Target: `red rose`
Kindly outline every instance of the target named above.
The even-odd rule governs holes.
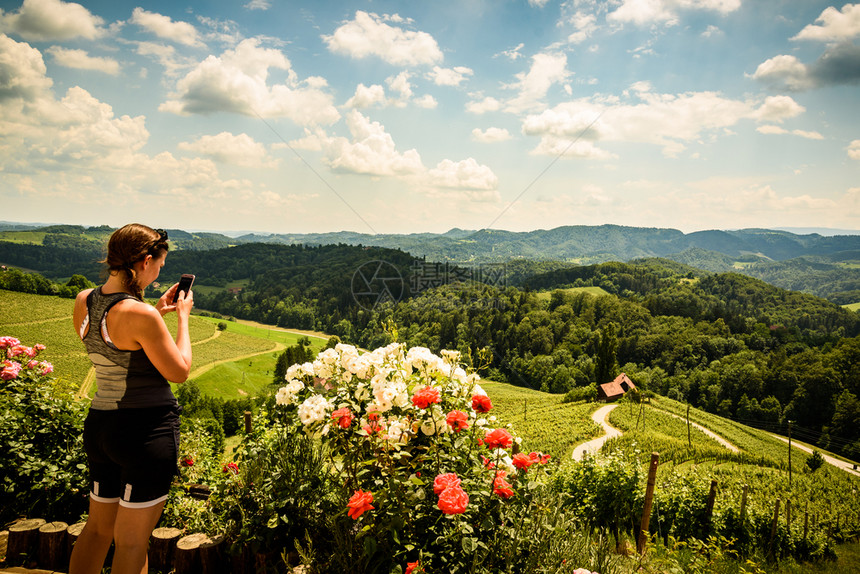
[[[487,434],[484,438],[484,442],[489,449],[503,448],[507,448],[511,446],[512,442],[512,437],[508,431],[504,429],[495,429]]]
[[[437,476],[434,480],[434,493],[438,495],[442,493],[446,489],[450,487],[459,487],[461,482],[455,473],[445,473]]]
[[[439,390],[429,386],[420,389],[412,396],[412,404],[421,409],[425,409],[432,404],[439,403],[440,399],[440,394]]]
[[[532,459],[530,456],[524,453],[517,453],[512,458],[512,464],[517,468],[524,471],[527,471],[529,467],[537,461]]]
[[[235,462],[231,462],[223,466],[222,473],[231,473],[234,475],[239,475],[239,470],[238,466]]]
[[[457,410],[452,410],[446,417],[446,422],[456,433],[469,428],[468,417],[464,412]]]
[[[541,464],[547,464],[551,457],[552,456],[548,454],[544,454],[540,452],[532,452],[528,454],[532,461]]]
[[[484,465],[487,469],[493,469],[495,468],[495,464],[492,460],[482,455],[481,454],[481,458]]]
[[[189,466],[187,467],[193,466],[194,462],[192,457],[190,455],[186,455],[182,457],[181,461],[180,461],[183,466]]]
[[[364,511],[375,509],[372,505],[373,499],[372,493],[360,490],[356,490],[348,502],[349,509],[348,514],[350,518],[357,520]]]
[[[472,397],[472,408],[477,412],[482,413],[486,413],[490,411],[492,407],[491,399],[486,395],[477,394]]]
[[[501,470],[497,472],[493,485],[494,493],[505,499],[512,497],[514,493],[512,485],[505,480],[506,472]]]
[[[438,507],[444,514],[460,514],[465,512],[469,502],[469,498],[466,492],[460,486],[452,486],[444,490],[439,494]]]
[[[404,574],[417,574],[424,571],[419,565],[419,561],[414,561],[416,562],[411,562],[407,563],[407,566]]]
[[[333,412],[331,416],[332,420],[336,422],[340,427],[345,429],[349,427],[354,417],[352,413],[348,408],[344,407],[345,408],[338,409]]]

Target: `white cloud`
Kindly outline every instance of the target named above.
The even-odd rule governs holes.
[[[111,58],[90,56],[85,50],[75,49],[68,49],[57,46],[51,46],[47,51],[59,65],[71,68],[99,71],[111,75],[117,75],[120,70],[119,62]]]
[[[427,78],[432,80],[436,85],[445,86],[457,86],[465,80],[467,76],[473,75],[473,70],[467,67],[460,66],[452,68],[442,68],[435,65],[431,72],[426,73]]]
[[[630,23],[641,26],[657,23],[668,25],[676,25],[680,19],[680,10],[696,10],[711,11],[726,14],[737,10],[741,5],[741,0],[623,0],[618,8],[607,15],[607,21],[623,24]]]
[[[514,61],[524,56],[521,52],[524,46],[524,43],[520,43],[515,47],[511,49],[502,51],[499,55],[503,56],[507,58],[512,61]]]
[[[836,42],[850,40],[860,35],[860,4],[845,4],[840,12],[833,6],[826,8],[816,20],[817,24],[808,25],[792,39],[797,40],[811,40],[825,42]]]
[[[160,44],[149,42],[139,42],[136,50],[139,55],[154,57],[164,68],[166,77],[174,77],[181,73],[183,70],[194,66],[194,61],[190,59],[178,55],[174,47],[170,45]]]
[[[568,42],[575,44],[579,44],[583,42],[597,30],[596,15],[582,12],[577,12],[568,20],[573,26],[575,30],[568,37]]]
[[[379,122],[373,122],[356,110],[352,110],[345,117],[352,140],[342,137],[328,137],[320,129],[314,136],[306,138],[309,142],[316,140],[325,157],[324,161],[335,171],[375,176],[401,176],[420,173],[425,170],[417,151],[412,149],[402,153],[398,152],[393,139]]]
[[[510,140],[512,137],[508,130],[501,128],[491,127],[483,131],[478,128],[472,129],[472,140],[485,143],[492,143]]]
[[[386,80],[390,90],[400,94],[399,99],[401,105],[405,105],[405,103],[413,94],[411,82],[409,80],[411,75],[408,71],[403,71],[396,75],[388,78]]]
[[[819,133],[796,129],[790,131],[779,126],[771,125],[764,125],[757,128],[758,132],[763,134],[780,135],[789,134],[809,139],[818,140],[822,140],[825,138]]]
[[[201,46],[203,45],[194,26],[186,22],[178,21],[174,22],[170,17],[153,12],[149,12],[137,6],[133,11],[130,22],[134,23],[161,38],[185,45],[190,46]]]
[[[631,96],[637,99],[628,103],[582,99],[564,103],[540,113],[527,116],[523,122],[523,135],[540,137],[541,141],[533,153],[559,155],[571,145],[568,155],[597,158],[609,157],[606,152],[595,147],[591,142],[603,141],[636,142],[661,146],[666,157],[676,157],[692,142],[698,142],[705,137],[715,137],[744,119],[778,121],[803,113],[803,108],[786,96],[768,98],[757,108],[755,102],[728,99],[715,92],[688,92],[675,95],[638,91]],[[581,138],[576,144],[570,145],[577,138]]]
[[[46,67],[40,52],[26,43],[19,43],[4,34],[0,34],[0,78],[4,78],[0,84],[0,104],[9,99],[22,99],[28,101],[32,101],[48,90],[52,84],[52,80],[46,76]]]
[[[851,141],[847,149],[847,153],[849,158],[860,161],[860,139]]]
[[[791,90],[802,90],[811,87],[813,83],[810,77],[808,68],[793,55],[779,55],[765,61],[758,66],[751,78],[775,85],[781,85]]]
[[[381,85],[375,84],[368,87],[361,82],[356,88],[354,95],[346,102],[347,107],[360,108],[367,108],[379,105],[385,105],[386,100],[385,95],[385,90]]]
[[[400,66],[409,66],[433,64],[442,61],[443,55],[434,38],[429,33],[407,30],[387,24],[386,17],[358,10],[353,20],[342,25],[331,35],[321,36],[331,52],[344,54],[352,58],[361,59],[370,56],[375,56],[390,64]],[[398,15],[387,17],[388,21],[399,22],[403,21]]]
[[[332,102],[332,96],[321,89],[324,85],[322,78],[312,77],[301,83],[292,69],[289,60],[278,50],[259,47],[260,39],[252,38],[243,41],[233,50],[227,50],[219,57],[210,55],[177,83],[177,89],[172,98],[160,106],[159,110],[182,114],[206,114],[220,112],[238,113],[251,116],[278,117],[287,117],[299,125],[330,124],[338,120],[340,116]],[[287,70],[288,76],[286,83],[268,86],[269,69]]]
[[[474,99],[466,104],[466,111],[476,114],[481,114],[500,110],[502,106],[501,102],[495,98],[491,97],[485,97],[480,99]],[[470,95],[476,98],[480,98],[480,95],[474,94]]]
[[[550,1],[548,0],[528,0],[529,5],[533,7],[542,8]]]
[[[0,31],[14,33],[27,40],[36,41],[59,41],[77,38],[94,39],[101,37],[105,34],[103,19],[94,15],[80,4],[63,2],[59,0],[25,0],[17,12],[4,12],[0,8]]]
[[[794,118],[805,112],[805,108],[799,104],[789,96],[771,96],[766,98],[762,105],[752,114],[752,117],[758,121],[765,122],[776,122],[780,123],[786,119]]]
[[[274,167],[277,163],[267,158],[267,152],[264,145],[256,141],[245,133],[235,135],[229,132],[222,132],[216,135],[205,135],[192,142],[181,142],[177,145],[180,150],[189,151],[206,156],[219,163],[225,163],[247,167]]]
[[[271,7],[271,3],[267,0],[252,0],[243,6],[249,10],[267,10]]]
[[[498,188],[498,178],[489,167],[479,164],[472,157],[456,162],[446,159],[440,162],[435,168],[428,171],[427,178],[427,183],[433,187],[440,188],[481,191],[491,191]]]
[[[424,95],[413,99],[413,103],[417,106],[426,109],[434,109],[438,106],[438,102],[436,100],[433,96],[429,94]]]
[[[701,34],[702,37],[707,38],[718,36],[722,36],[723,34],[722,30],[718,27],[714,25],[708,25],[706,29]]]
[[[562,53],[541,53],[535,55],[532,60],[532,64],[528,72],[517,74],[517,82],[506,87],[517,90],[519,94],[507,102],[505,106],[506,111],[513,113],[519,113],[541,105],[543,99],[552,85],[565,82],[571,74],[567,69],[567,56]]]

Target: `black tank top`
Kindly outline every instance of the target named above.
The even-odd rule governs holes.
[[[177,401],[167,381],[156,368],[143,350],[126,351],[118,349],[103,337],[103,321],[107,312],[116,304],[126,299],[135,299],[132,295],[125,293],[103,294],[100,286],[91,292],[87,299],[89,327],[83,341],[90,359],[96,371],[97,391],[92,401],[91,408],[97,410],[109,410],[166,406],[177,406]]]

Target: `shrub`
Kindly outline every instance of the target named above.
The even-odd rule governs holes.
[[[37,360],[38,353],[46,347],[39,344],[28,348],[12,337],[0,337],[0,445],[0,524],[21,516],[44,516],[59,520],[77,519],[86,509],[87,484],[86,463],[82,441],[82,431],[86,410],[86,404],[56,393],[50,375],[54,368],[48,363]]]
[[[534,504],[546,483],[545,456],[540,453],[518,453],[520,441],[509,427],[493,428],[490,401],[478,384],[478,379],[458,366],[459,352],[443,351],[440,358],[424,348],[408,349],[395,343],[361,355],[353,346],[339,344],[320,353],[314,361],[292,366],[286,372],[287,385],[278,390],[270,417],[273,422],[261,438],[251,440],[239,465],[240,471],[234,507],[243,522],[261,523],[265,517],[270,528],[283,528],[286,536],[299,537],[302,523],[294,524],[291,514],[306,517],[305,523],[320,528],[319,517],[324,516],[328,538],[311,538],[314,544],[330,539],[331,547],[320,553],[328,560],[313,567],[335,571],[401,571],[407,563],[418,562],[429,572],[522,570],[535,546],[535,532],[550,533],[553,518]],[[307,504],[316,500],[317,507],[283,512],[299,502]],[[306,473],[309,466],[319,469],[315,481]],[[311,483],[317,495],[296,489]],[[316,461],[320,463],[291,466],[304,459]],[[313,440],[309,446],[301,446],[300,436]],[[289,449],[304,449],[304,454],[289,453]],[[305,543],[304,553],[316,555]]]
[[[819,451],[813,450],[812,455],[806,459],[806,465],[811,472],[818,470],[825,462],[823,457]]]

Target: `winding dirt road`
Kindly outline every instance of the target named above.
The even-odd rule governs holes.
[[[596,454],[607,440],[622,435],[621,431],[609,425],[607,421],[609,413],[619,405],[611,404],[602,407],[595,411],[591,416],[592,420],[600,426],[604,431],[604,435],[588,441],[577,446],[574,450],[572,455],[574,460],[580,460],[584,457],[585,453]]]

